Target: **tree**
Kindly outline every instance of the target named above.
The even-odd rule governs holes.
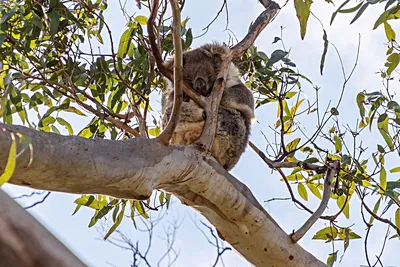
[[[357,196],[367,230],[365,241],[374,222],[387,224],[394,233],[393,237],[399,237],[400,220],[399,181],[388,180],[388,174],[400,171],[391,161],[398,149],[399,141],[400,108],[389,86],[393,81],[399,58],[396,36],[388,21],[397,17],[399,6],[391,0],[387,2],[386,10],[375,23],[375,28],[383,24],[389,43],[387,64],[381,73],[385,89],[378,92],[360,92],[355,102],[359,110],[360,121],[355,128],[343,127],[338,116],[345,89],[357,63],[349,74],[344,73],[344,80],[337,104],[329,104],[326,111],[320,106],[319,89],[304,75],[298,72],[285,48],[267,54],[251,46],[258,35],[276,14],[279,8],[273,2],[261,1],[265,9],[249,29],[249,34],[232,48],[232,58],[239,67],[246,83],[254,91],[258,110],[272,104],[277,110],[277,120],[273,126],[277,141],[267,143],[265,153],[252,143],[250,145],[269,167],[280,174],[293,202],[310,214],[310,218],[291,235],[287,235],[259,203],[248,188],[227,172],[207,155],[215,129],[214,115],[219,104],[196,96],[186,83],[182,89],[206,109],[208,117],[199,145],[186,147],[166,146],[178,117],[174,116],[166,130],[160,134],[157,116],[150,101],[150,94],[162,89],[160,73],[172,79],[172,75],[162,68],[161,61],[174,51],[178,58],[181,51],[191,46],[193,36],[188,20],[181,21],[179,15],[186,2],[170,1],[171,8],[167,2],[152,1],[152,7],[139,0],[138,5],[149,9],[150,16],[132,16],[126,12],[127,28],[116,46],[109,23],[104,18],[103,13],[107,8],[107,2],[75,1],[27,1],[23,3],[10,1],[2,6],[1,29],[0,37],[2,68],[0,85],[4,89],[0,109],[3,119],[0,143],[1,151],[10,151],[0,154],[0,168],[4,170],[0,181],[45,190],[85,194],[76,200],[77,209],[85,205],[96,211],[89,225],[93,225],[108,214],[113,214],[114,223],[105,239],[119,226],[126,210],[147,217],[147,210],[152,208],[147,200],[154,190],[161,190],[157,196],[161,205],[169,202],[170,192],[187,205],[197,209],[217,230],[220,237],[229,243],[250,262],[257,266],[326,266],[296,243],[318,219],[327,221],[329,226],[318,231],[313,237],[333,243],[339,240],[344,243],[344,252],[352,239],[361,238],[352,228],[338,223],[338,215],[349,217],[350,200]],[[312,1],[295,0],[294,5],[300,24],[300,37],[305,38]],[[75,136],[71,124],[62,117],[66,111],[81,116],[88,112],[94,116],[90,123]],[[358,138],[372,127],[378,128],[384,142],[367,155],[365,144]],[[352,22],[356,21],[365,10],[378,2],[367,1],[348,9],[346,0],[332,15],[331,24],[339,14],[357,12]],[[303,134],[300,120],[304,116],[314,116],[316,131]],[[301,90],[305,83],[314,86],[317,97],[314,103],[306,101]],[[308,191],[322,199],[315,213],[303,202],[308,200]],[[110,52],[94,52],[94,41],[102,44],[105,37],[110,39]],[[324,28],[323,33],[324,48],[319,72],[323,73],[329,42]],[[332,215],[323,215],[329,201],[337,204],[339,210]],[[330,266],[337,260],[338,251],[333,250],[327,261]],[[65,127],[70,136],[60,136],[59,126]],[[29,112],[38,114],[37,125],[32,122]],[[377,204],[370,206],[366,201],[372,194]],[[13,125],[17,116],[26,127]],[[165,15],[168,9],[172,9],[173,19],[168,19]],[[220,90],[214,90],[213,100],[220,98]],[[179,77],[175,77],[176,91],[179,95]],[[295,196],[292,186],[296,187],[301,200]],[[179,113],[179,97],[176,98],[176,113]],[[90,52],[83,51],[84,44],[89,44]],[[281,36],[275,37],[274,42],[284,42]],[[215,85],[215,89],[223,86],[223,82]],[[224,78],[224,68],[219,75]]]

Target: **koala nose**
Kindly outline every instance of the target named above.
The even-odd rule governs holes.
[[[207,93],[207,84],[205,80],[201,78],[197,78],[194,83],[194,89],[201,94],[204,95]]]

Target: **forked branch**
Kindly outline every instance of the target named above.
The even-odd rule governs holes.
[[[332,185],[332,181],[334,176],[336,176],[340,168],[340,163],[338,160],[328,164],[328,169],[326,175],[324,183],[324,187],[322,199],[320,204],[317,209],[304,224],[304,225],[291,235],[291,238],[295,243],[299,241],[312,226],[321,216],[325,210],[329,202]]]
[[[211,94],[207,98],[207,105],[203,106],[207,115],[202,134],[198,141],[196,143],[200,149],[207,152],[211,150],[215,136],[218,114],[218,110],[224,89],[229,65],[230,65],[232,60],[239,57],[253,44],[260,33],[272,20],[279,10],[279,5],[271,1],[264,12],[257,18],[255,22],[250,28],[249,32],[242,41],[233,47],[230,51],[222,60],[221,70],[215,83]],[[265,1],[260,3],[264,4]]]

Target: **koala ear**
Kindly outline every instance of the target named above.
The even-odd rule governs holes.
[[[173,67],[174,61],[173,57],[169,59],[162,64],[168,69],[172,69]]]

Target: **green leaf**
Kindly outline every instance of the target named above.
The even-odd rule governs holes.
[[[385,65],[387,68],[388,66],[387,73],[389,75],[395,70],[398,65],[400,61],[400,55],[397,53],[393,53],[387,59],[387,61]]]
[[[147,214],[141,201],[135,201],[135,207],[139,213],[141,215],[146,219],[150,218],[149,217],[149,215]]]
[[[311,12],[310,7],[312,3],[312,0],[294,0],[295,9],[296,11],[296,15],[299,21],[300,25],[300,29],[301,39],[304,40],[307,28],[307,24],[310,13]]]
[[[378,143],[377,148],[380,153],[385,153],[385,149],[380,145]]]
[[[395,225],[398,226],[396,227],[400,229],[400,208],[398,208],[395,213]]]
[[[390,173],[396,173],[400,172],[400,167],[394,167],[396,168],[392,168],[390,171]]]
[[[146,25],[148,21],[148,18],[146,16],[140,15],[138,17],[137,15],[134,19],[135,21],[142,25]]]
[[[377,214],[377,210],[378,212],[380,205],[381,199],[380,197],[376,203],[375,203],[373,211],[374,214]],[[371,215],[369,222],[370,226],[373,222],[374,220],[374,217]]]
[[[191,45],[193,40],[192,30],[193,29],[189,28],[186,34],[186,38],[185,42],[187,47],[191,47],[189,46]]]
[[[387,185],[387,174],[385,169],[382,165],[380,173],[380,185],[381,189],[379,190],[382,194],[386,191]]]
[[[351,24],[353,23],[359,18],[369,5],[368,1],[367,3],[364,4],[357,13],[353,19],[350,23]]]
[[[385,33],[387,38],[389,42],[395,41],[396,37],[396,34],[390,25],[385,21],[384,24]]]
[[[152,136],[156,136],[160,135],[160,131],[161,132],[159,127],[155,127],[157,128],[148,129],[148,134]]]
[[[159,203],[160,205],[164,204],[164,198],[165,200],[164,196],[166,194],[162,191],[161,190],[159,197]]]
[[[274,42],[273,40],[272,44],[276,43],[282,39],[279,37],[274,37]]]
[[[300,183],[298,183],[298,192],[301,197],[306,201],[308,201],[308,194],[306,190],[306,186],[305,188],[304,184]]]
[[[301,100],[297,101],[295,105],[291,108],[290,112],[292,116],[295,116],[298,109],[304,100],[305,99],[299,99]]]
[[[334,137],[334,141],[335,145],[336,153],[340,153],[342,150],[342,142],[340,138],[339,137],[335,135]]]
[[[337,201],[337,205],[339,209],[341,209],[343,208],[343,213],[348,220],[350,218],[349,209],[349,205],[350,199],[348,198],[346,203],[346,196],[342,195],[343,196],[338,197]],[[344,206],[344,208],[342,207]]]
[[[116,219],[115,223],[114,224],[107,233],[104,237],[103,239],[106,240],[117,228],[121,223],[122,221],[126,206],[127,202],[126,199],[124,202],[123,200],[122,208],[119,214]]]
[[[348,3],[350,2],[350,0],[346,0],[340,7],[339,5],[339,8],[333,13],[330,21],[330,24],[331,26],[337,14],[341,9],[343,7]]]
[[[337,11],[337,12],[342,13],[352,13],[356,11],[362,6],[362,2],[359,3],[359,4],[352,8],[346,9],[342,9]]]
[[[103,207],[108,204],[104,201],[97,201],[93,195],[88,196],[86,195],[82,195],[82,196],[74,201],[75,204],[81,205],[94,209],[99,210],[103,208]]]
[[[284,57],[289,53],[279,49],[274,51],[273,51],[269,59],[268,58],[267,67],[270,66],[271,66],[275,63],[284,58]]]
[[[56,119],[58,123],[59,123],[66,128],[69,134],[70,135],[74,135],[72,127],[67,121],[60,117],[59,117]]]
[[[334,107],[332,107],[330,111],[332,115],[337,116],[339,115],[339,111]]]
[[[48,13],[48,14],[50,21],[50,33],[51,35],[55,35],[58,31],[58,27],[60,23],[60,13],[57,11],[52,11]]]
[[[324,45],[324,49],[321,57],[320,66],[320,74],[323,75],[323,70],[326,56],[328,48],[329,43],[327,37],[327,35],[325,29],[322,31],[324,32],[323,37]]]
[[[9,84],[3,94],[0,103],[0,118],[1,118],[5,115],[6,111],[7,101],[8,101],[8,97],[12,89],[12,83],[9,83]]]
[[[171,198],[171,194],[167,193],[166,196],[167,204],[167,208],[169,208]]]
[[[329,256],[327,260],[327,265],[329,266],[333,266],[334,263],[337,259],[337,250],[336,252],[329,254]]]
[[[391,19],[398,18],[395,14],[400,10],[400,6],[396,6],[382,13],[375,23],[373,29],[374,30],[381,24],[386,21]]]
[[[297,172],[287,176],[286,179],[289,181],[299,181],[304,179],[304,177],[301,173]]]
[[[293,140],[287,144],[285,148],[287,152],[290,152],[296,150],[297,147],[301,139],[302,138],[297,138]]]
[[[11,144],[6,165],[4,171],[0,176],[0,187],[9,181],[13,174],[16,166],[16,160],[17,148],[16,139],[14,133],[10,132],[11,140]]]
[[[338,230],[333,226],[329,227],[326,227],[320,230],[314,235],[312,239],[319,240],[331,240],[336,238],[338,233]]]
[[[82,205],[80,205],[78,204],[75,209],[72,215],[76,214],[78,212]]]
[[[132,36],[134,32],[135,31],[131,28],[129,28],[123,33],[120,39],[117,55],[117,57],[122,59],[123,58],[125,57],[128,51],[130,46],[133,45],[132,42]]]
[[[358,108],[359,108],[360,115],[362,119],[365,117],[365,109],[364,104],[365,96],[361,91],[359,94],[358,92],[356,99]]]
[[[10,17],[12,17],[17,9],[16,7],[12,8],[11,10],[4,14],[2,14],[2,16],[0,20],[0,25],[7,21]]]
[[[318,184],[308,183],[306,184],[307,186],[310,190],[317,198],[322,199],[321,192],[320,192]]]
[[[378,129],[383,137],[386,143],[392,152],[394,149],[393,142],[389,134],[388,125],[389,119],[388,121],[388,116],[385,112],[385,114],[380,115],[378,119]]]

